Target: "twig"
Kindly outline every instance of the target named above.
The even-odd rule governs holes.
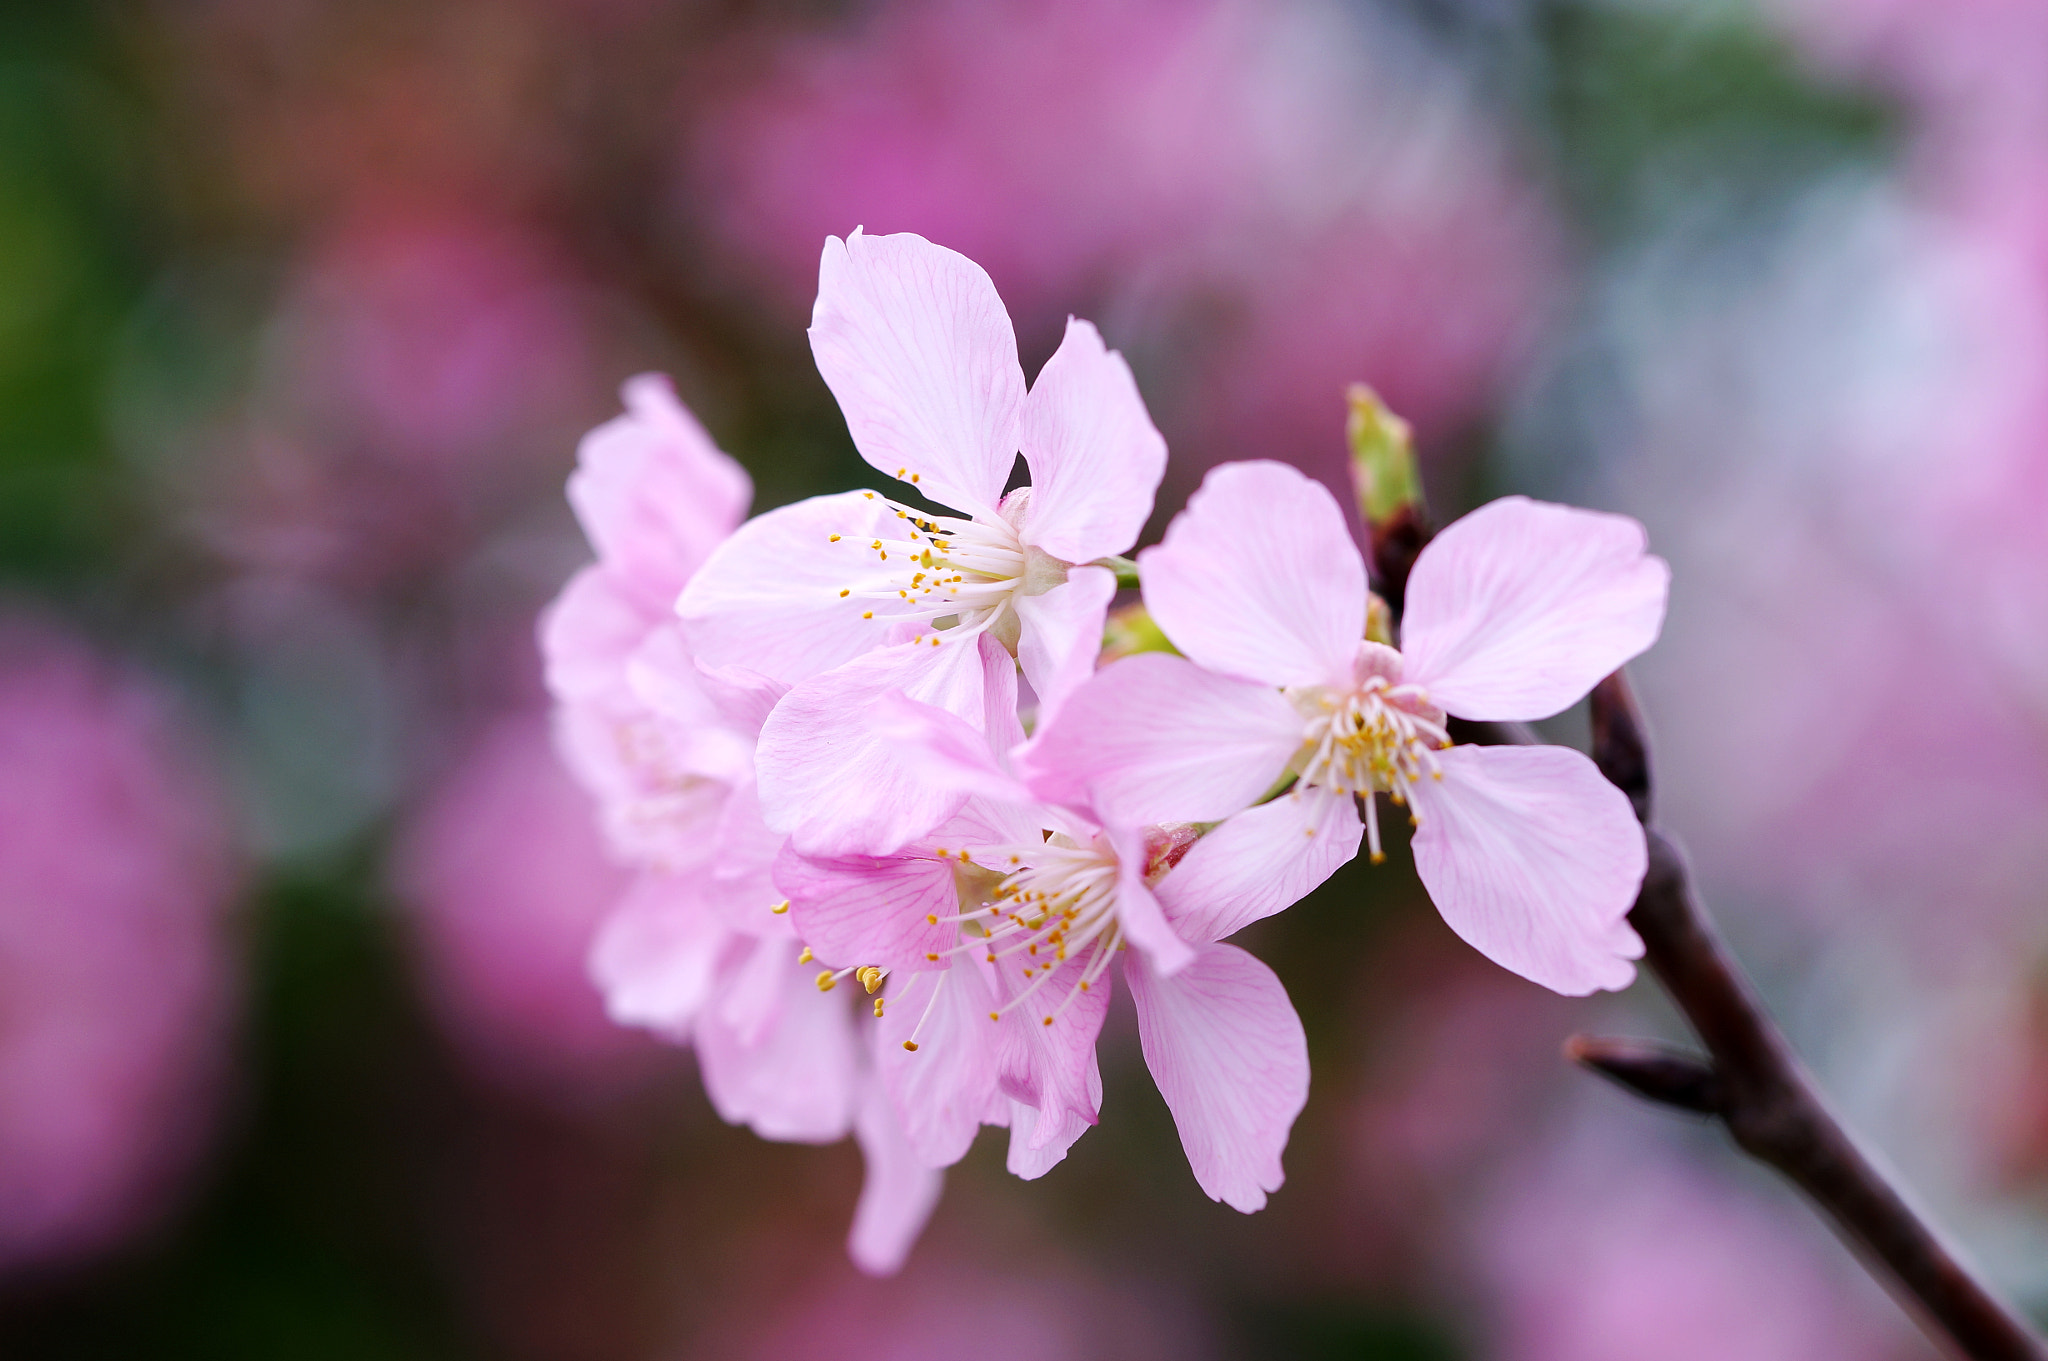
[[[1670,839],[1650,824],[1650,765],[1639,716],[1623,676],[1616,672],[1593,693],[1594,755],[1604,774],[1634,800],[1649,842],[1649,871],[1629,920],[1645,942],[1646,961],[1707,1047],[1705,1060],[1637,1042],[1576,1037],[1566,1045],[1566,1056],[1648,1099],[1718,1118],[1741,1149],[1784,1174],[1818,1205],[1865,1260],[1882,1272],[1932,1337],[1979,1361],[2039,1361],[2048,1351],[2026,1322],[1971,1272],[1846,1133],[1766,1010],[1695,895],[1684,858]]]
[[[2023,1318],[1979,1280],[1849,1136],[1831,1112],[1697,898],[1681,851],[1651,821],[1652,772],[1642,719],[1622,671],[1598,684],[1592,694],[1592,756],[1604,775],[1628,796],[1647,833],[1648,873],[1628,920],[1645,942],[1646,962],[1707,1047],[1704,1058],[1647,1042],[1575,1036],[1565,1045],[1565,1057],[1651,1101],[1718,1119],[1741,1149],[1784,1174],[1816,1203],[1869,1268],[1886,1282],[1931,1338],[1973,1361],[2048,1361],[2048,1348]],[[1431,535],[1420,514],[1374,527],[1373,584],[1398,615],[1408,571]],[[1453,721],[1453,740],[1503,746],[1536,740],[1526,725]]]

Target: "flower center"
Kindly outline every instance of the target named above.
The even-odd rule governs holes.
[[[974,852],[938,850],[941,859],[956,859],[962,911],[950,917],[927,916],[930,923],[957,922],[962,942],[948,951],[927,954],[930,964],[978,952],[999,970],[1018,969],[1025,985],[989,1016],[992,1021],[1035,1000],[1043,1025],[1050,1026],[1079,995],[1089,992],[1107,970],[1123,940],[1116,912],[1119,864],[1114,852],[1097,840],[1085,845],[1061,833],[1039,843]],[[1048,990],[1047,985],[1070,959],[1083,961],[1077,970],[1067,970],[1064,985]],[[905,1047],[914,1051],[922,1020]],[[990,862],[1008,869],[988,869]]]
[[[1357,680],[1349,687],[1299,686],[1282,690],[1306,720],[1303,745],[1290,766],[1299,774],[1299,787],[1358,797],[1363,802],[1372,862],[1383,862],[1374,795],[1385,792],[1396,806],[1408,805],[1407,789],[1422,778],[1441,778],[1436,752],[1451,745],[1444,712],[1435,706],[1421,687],[1400,683],[1400,654],[1379,644],[1363,642],[1356,666]]]
[[[900,537],[876,537],[863,546],[872,559],[873,571],[840,591],[851,602],[893,602],[885,618],[924,617],[936,630],[930,642],[964,640],[990,631],[1014,653],[1021,624],[1013,604],[1018,594],[1038,594],[1065,580],[1067,565],[1021,542],[1015,523],[1028,495],[1028,487],[1006,498],[1002,516],[992,520],[938,515],[930,516],[870,492],[863,495],[883,501],[903,524]],[[874,618],[875,610],[864,604],[863,617]]]

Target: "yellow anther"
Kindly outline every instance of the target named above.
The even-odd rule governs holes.
[[[882,1018],[884,1014],[884,1003],[886,999],[881,997],[877,997],[874,1002],[873,1013],[874,1017],[878,1019]]]
[[[927,924],[934,925],[938,924],[938,917],[934,914],[927,914]]]
[[[856,976],[864,986],[868,994],[873,995],[881,985],[885,977],[885,971],[876,966],[867,966],[857,972]]]
[[[935,962],[939,960],[940,956],[937,952],[927,952],[926,956],[927,962]]]
[[[918,483],[920,480],[920,474],[912,473],[909,480],[914,484]]]
[[[835,543],[841,541],[842,536],[836,533],[829,536],[829,542],[833,542]]]
[[[869,610],[864,612],[862,616],[863,619],[873,619],[873,611]]]
[[[839,594],[841,598],[845,598],[850,595],[850,588],[842,588]]]
[[[871,548],[878,551],[881,550],[883,545],[881,539],[874,539],[871,545]]]
[[[791,905],[789,900],[785,900],[769,908],[772,914],[779,915],[787,913]]]
[[[936,647],[940,646],[940,638],[935,635],[930,639],[931,646]]]
[[[811,962],[815,957],[810,947],[804,946],[801,951],[797,961],[800,965],[806,963]]]
[[[837,985],[833,972],[829,970],[819,972],[815,981],[818,990],[822,992],[830,992]]]
[[[989,1014],[989,1019],[993,1022],[999,1021],[999,1014],[992,1010]]]
[[[1050,1015],[1048,1015],[1043,1018],[1043,1026],[1050,1027],[1054,1022],[1054,1018]]]
[[[1386,855],[1382,852],[1371,852],[1370,859],[1370,863],[1376,865],[1385,863]]]
[[[904,478],[908,472],[907,468],[899,467],[896,476],[900,479]]]
[[[919,1046],[913,1041],[907,1040],[903,1042],[903,1048],[908,1052],[917,1052]]]
[[[942,859],[948,858],[950,853],[947,848],[939,847],[935,849],[935,854]]]

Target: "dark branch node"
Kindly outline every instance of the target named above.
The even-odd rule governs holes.
[[[1596,1073],[1639,1096],[1658,1103],[1701,1114],[1716,1115],[1724,1110],[1724,1091],[1719,1075],[1709,1061],[1670,1047],[1646,1041],[1606,1039],[1577,1034],[1565,1042],[1564,1053],[1567,1060]]]

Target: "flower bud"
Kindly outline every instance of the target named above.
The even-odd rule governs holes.
[[[1411,425],[1389,409],[1369,386],[1353,383],[1348,392],[1349,411],[1347,431],[1354,488],[1361,517],[1368,527],[1375,529],[1403,509],[1412,507],[1418,516],[1424,510],[1424,500],[1414,454]]]

